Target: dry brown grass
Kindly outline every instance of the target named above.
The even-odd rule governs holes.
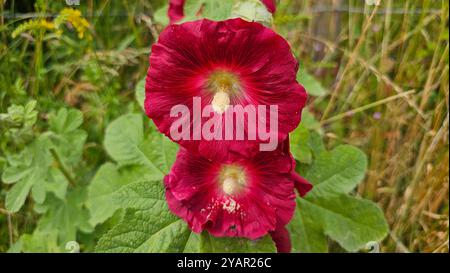
[[[294,6],[303,16],[297,16],[299,28],[291,28],[289,32],[290,40],[301,56],[302,62],[329,86],[330,94],[323,98],[314,99],[310,104],[310,108],[322,122],[325,127],[330,147],[337,143],[351,143],[365,150],[369,158],[369,171],[366,179],[357,190],[358,194],[376,201],[384,210],[391,229],[390,235],[383,243],[383,252],[448,252],[449,224],[448,200],[449,180],[448,104],[449,84],[448,72],[449,68],[448,21],[449,5],[447,1],[402,1],[384,0],[379,7],[369,7],[362,1],[336,1],[286,1],[285,6]]]

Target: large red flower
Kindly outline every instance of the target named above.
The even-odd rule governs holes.
[[[231,236],[245,237],[251,239],[256,239],[269,233],[280,241],[280,247],[286,249],[286,235],[283,231],[284,227],[291,219],[296,206],[294,189],[296,181],[293,176],[295,164],[290,155],[286,154],[280,149],[270,152],[261,152],[251,158],[247,158],[229,153],[228,159],[223,159],[210,161],[204,157],[190,153],[182,147],[170,172],[165,178],[166,196],[171,211],[186,221],[194,233],[206,230],[216,237]]]
[[[247,123],[264,124],[267,130],[274,119],[268,116],[256,114],[256,122],[247,116],[237,119],[233,128],[244,128],[244,140],[223,140],[206,141],[194,137],[194,132],[200,133],[202,129],[197,124],[204,124],[210,119],[202,117],[200,123],[194,123],[193,98],[201,98],[201,109],[212,105],[213,114],[226,124],[226,113],[235,106],[278,106],[278,128],[270,131],[278,137],[278,143],[282,142],[287,136],[300,122],[301,112],[306,100],[306,91],[296,80],[298,63],[294,57],[287,42],[276,33],[260,24],[237,19],[216,22],[205,19],[178,25],[171,25],[162,32],[157,43],[153,44],[146,84],[146,94],[145,107],[147,115],[153,119],[159,130],[173,140],[192,151],[196,150],[210,158],[215,154],[221,154],[225,151],[232,151],[247,155],[252,151],[257,151],[255,144],[268,141],[257,134],[255,138],[250,137],[256,132]],[[189,140],[172,137],[171,127],[180,117],[171,117],[171,109],[177,105],[186,105],[191,117],[187,121],[191,138]],[[220,136],[225,139],[225,127],[218,127]],[[266,118],[271,122],[261,123]]]
[[[171,24],[175,23],[181,20],[184,16],[184,9],[185,1],[187,0],[170,0],[169,3],[168,16]],[[269,12],[274,13],[276,10],[276,5],[275,0],[261,0],[261,1],[266,7]],[[228,0],[223,0],[226,1],[230,1]]]

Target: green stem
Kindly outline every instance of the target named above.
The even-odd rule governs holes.
[[[58,166],[58,167],[69,182],[69,183],[71,186],[75,186],[75,181],[72,177],[69,172],[64,165],[58,154],[54,148],[51,148],[50,151],[55,161],[57,162]]]
[[[397,99],[403,97],[407,96],[415,92],[416,91],[413,90],[409,91],[392,96],[363,106],[358,108],[353,109],[349,111],[337,115],[331,118],[325,120],[321,123],[326,124],[331,123],[337,121],[341,119],[369,109],[389,102]]]

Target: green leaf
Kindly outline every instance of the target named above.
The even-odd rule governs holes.
[[[229,238],[225,237],[221,238],[214,237],[210,235],[206,232],[201,233],[200,246],[200,252],[207,253],[267,253],[271,253],[276,252],[276,248],[271,238],[267,235],[260,239],[254,240],[250,240],[243,238]]]
[[[207,18],[213,20],[219,21],[229,19],[233,5],[233,1],[213,0],[203,0],[203,7],[201,15],[203,18]],[[187,0],[188,2],[192,0]]]
[[[322,129],[319,121],[317,120],[316,119],[312,113],[307,110],[309,109],[303,109],[302,114],[302,118],[301,123],[306,129],[317,132],[317,133],[322,134]]]
[[[137,181],[158,181],[157,188],[159,189],[158,196],[162,196],[160,201],[165,199],[162,192],[163,188],[160,181],[169,171],[175,159],[178,146],[170,141],[156,130],[151,129],[144,135],[144,129],[141,115],[132,114],[128,114],[118,118],[109,125],[106,131],[105,142],[106,149],[113,159],[118,162],[118,166],[111,163],[107,163],[100,168],[90,185],[87,205],[91,213],[90,223],[94,226],[105,221],[109,218],[120,208],[135,208],[123,200],[130,200],[134,202],[141,200],[149,206],[150,199],[146,197],[141,199],[136,196],[132,195],[134,189],[131,185],[124,187],[131,183],[135,186]],[[133,199],[125,198],[127,195],[133,196]],[[122,195],[126,196],[121,199],[117,197]],[[149,208],[140,207],[141,210]]]
[[[324,151],[318,155],[313,164],[303,175],[314,185],[314,189],[310,192],[308,196],[315,195],[326,195],[332,193],[348,193],[356,187],[360,183],[364,176],[367,168],[367,160],[365,155],[361,150],[349,145],[340,145],[330,152]]]
[[[314,141],[315,148],[313,151],[315,158],[311,166],[303,165],[302,173],[314,186],[311,192],[303,199],[297,199],[297,208],[292,221],[288,226],[292,238],[293,250],[297,252],[326,252],[328,248],[327,237],[335,241],[348,251],[356,251],[364,247],[368,242],[381,240],[387,235],[388,227],[382,211],[371,201],[359,199],[348,195],[363,178],[367,168],[367,160],[365,154],[358,149],[348,145],[339,146],[330,152],[326,151],[321,143],[320,137],[315,132]]]
[[[35,100],[30,100],[25,106],[19,105],[14,104],[8,107],[7,113],[0,113],[0,128],[2,128],[4,124],[6,127],[13,127],[25,129],[29,129],[36,123],[37,117],[38,112],[35,110],[36,102]]]
[[[200,247],[200,240],[196,234],[192,234],[184,221],[175,216],[169,211],[164,194],[164,188],[161,181],[143,181],[130,184],[123,187],[114,195],[115,202],[121,207],[126,209],[125,215],[121,221],[106,234],[101,238],[96,248],[96,251],[103,252],[197,252],[201,251],[222,252],[274,252],[275,248],[273,243],[269,237],[254,241],[240,238],[220,238],[208,237],[208,243]]]
[[[86,193],[85,188],[76,188],[67,193],[65,201],[55,197],[51,194],[46,198],[45,203],[41,205],[40,211],[45,213],[41,218],[38,223],[37,229],[44,232],[49,231],[56,231],[58,235],[58,241],[61,246],[65,246],[67,242],[76,240],[76,234],[78,230],[85,232],[92,232],[92,226],[88,223],[89,213],[83,206],[86,198]]]
[[[88,217],[88,212],[83,206],[85,196],[85,192],[83,188],[78,188],[69,192],[66,199],[62,200],[51,194],[47,196],[45,203],[36,206],[35,210],[44,214],[39,220],[36,228],[32,234],[23,234],[20,238],[8,252],[62,252],[68,242],[75,241],[77,232],[80,231],[88,233],[93,231],[91,226],[87,223]]]
[[[319,156],[322,152],[326,151],[322,138],[322,136],[318,133],[314,131],[310,131],[308,145],[314,157],[315,157]]]
[[[117,225],[101,238],[96,247],[96,252],[113,252],[128,253],[183,252],[190,235],[190,230],[181,219],[164,214],[159,217],[151,210],[145,210],[127,209],[125,215],[118,225]]]
[[[57,253],[61,252],[61,248],[58,246],[57,239],[57,231],[46,231],[36,230],[31,234],[23,234],[19,239],[8,251],[8,253]]]
[[[32,191],[32,196],[37,203],[42,203],[45,198],[45,185],[48,175],[48,167],[52,161],[51,157],[47,149],[49,145],[47,139],[44,137],[40,137],[32,143],[13,160],[5,170],[2,176],[2,180],[6,183],[10,184],[15,183],[7,193],[5,203],[6,209],[11,212],[17,212],[23,205],[30,191]],[[23,161],[18,160],[21,157]]]
[[[190,237],[189,237],[184,250],[183,252],[186,253],[199,253],[200,251],[200,235],[193,232],[191,232]]]
[[[46,191],[49,192],[53,193],[56,197],[62,200],[66,198],[65,197],[67,191],[68,183],[67,179],[59,169],[53,168],[50,171],[48,179],[46,181]]]
[[[96,248],[97,252],[184,252],[190,236],[190,231],[186,224],[182,220],[171,214],[167,206],[164,196],[164,189],[161,181],[144,181],[130,184],[122,188],[115,196],[115,201],[122,207],[127,209],[123,218],[120,222],[101,238]]]
[[[316,79],[305,70],[300,68],[297,74],[297,81],[303,85],[306,90],[307,94],[313,96],[317,97],[326,95],[327,91],[317,79]]]
[[[73,173],[73,169],[80,161],[87,136],[86,132],[77,128],[83,123],[83,116],[81,112],[75,109],[69,109],[61,108],[58,112],[50,115],[49,122],[51,131],[43,133],[38,137],[20,153],[8,158],[8,165],[5,169],[2,175],[2,181],[7,184],[14,184],[11,189],[7,192],[5,203],[6,208],[12,212],[17,212],[23,205],[30,192],[35,202],[39,204],[45,201],[47,191],[53,192],[57,197],[62,198],[64,197],[68,183],[56,166],[61,163],[66,170]],[[35,103],[31,102],[25,106],[25,110],[31,115],[34,109]],[[60,162],[57,164],[52,164],[56,160],[49,151],[55,152]]]
[[[76,129],[69,132],[66,132],[62,134],[49,134],[49,137],[52,142],[52,148],[56,151],[63,163],[66,168],[72,167],[79,163],[82,157],[83,149],[85,143],[87,138],[87,133],[82,130]]]
[[[164,193],[164,188],[162,184],[163,182],[159,180],[146,180],[144,181],[132,183],[122,188],[116,193],[114,197],[114,201],[120,206],[124,208],[131,208],[143,210],[155,210],[159,213],[163,211],[168,210]]]
[[[161,134],[154,132],[148,138],[144,138],[144,134],[142,116],[138,114],[128,114],[118,118],[110,124],[106,130],[105,141],[104,140],[105,147],[110,156],[119,163],[119,166],[130,165],[142,165],[147,167],[149,173],[154,179],[162,178],[169,170],[175,159],[177,149],[177,145],[169,140]]]
[[[135,90],[135,94],[136,100],[141,108],[145,111],[144,105],[145,99],[145,86],[146,82],[145,78],[144,78],[137,83]]]
[[[315,118],[307,109],[303,109],[302,114],[302,120],[299,126],[292,132],[290,134],[291,153],[292,153],[295,159],[302,163],[309,164],[312,162],[312,157],[314,153],[320,152],[324,150],[323,145],[320,134],[322,133],[321,125]]]
[[[313,218],[321,224],[324,235],[325,234],[338,243],[345,249],[349,251],[356,251],[363,248],[368,242],[375,241],[381,241],[387,235],[388,227],[381,209],[371,201],[359,199],[343,194],[339,194],[328,198],[318,197],[309,197],[300,201],[299,208],[300,211],[305,208],[315,215]]]
[[[35,176],[27,176],[26,178],[20,181],[13,186],[8,192],[6,196],[5,205],[7,210],[11,212],[18,212],[25,202],[26,199],[34,183]]]
[[[83,122],[83,116],[82,112],[76,109],[70,109],[62,108],[55,114],[51,114],[49,118],[50,129],[58,134],[64,134],[69,133],[77,129]]]
[[[122,165],[142,164],[146,164],[148,160],[143,152],[139,148],[144,139],[143,127],[143,123],[141,115],[135,114],[128,114],[120,117],[109,124],[106,130],[104,144],[105,148],[111,157]]]
[[[96,226],[97,224],[102,223],[113,215],[116,210],[120,207],[113,200],[114,193],[129,182],[129,181],[121,179],[120,175],[115,165],[111,163],[106,163],[100,167],[93,179],[88,188],[88,198],[86,204],[90,212],[91,217],[89,221],[92,226]]]
[[[272,15],[267,9],[263,3],[259,0],[238,0],[232,9],[231,17],[236,18],[241,18],[247,21],[254,22],[258,22],[267,26],[272,25],[273,21]],[[222,2],[228,2],[227,0]]]
[[[99,169],[88,187],[88,197],[86,203],[91,215],[90,224],[94,226],[104,222],[112,216],[121,206],[115,199],[116,194],[120,191],[122,187],[133,182],[151,178],[151,174],[149,177],[146,167],[134,166],[119,169],[114,163],[106,163],[99,168]]]
[[[292,252],[311,253],[323,253],[327,252],[328,248],[328,244],[327,239],[322,229],[322,225],[315,217],[315,211],[309,207],[301,205],[301,199],[297,197],[297,208],[295,212],[294,216],[288,226],[291,236],[292,248]]]
[[[2,174],[2,179],[3,183],[7,184],[11,184],[16,182],[22,179],[27,176],[28,176],[31,171],[31,169],[26,165],[22,165],[18,166],[12,166],[8,168],[6,168]]]
[[[154,20],[155,22],[164,26],[168,25],[169,24],[168,11],[168,5],[166,4],[155,11],[154,16]]]
[[[198,19],[205,18],[218,21],[223,20],[230,18],[232,6],[233,6],[233,1],[213,0],[187,0],[185,4],[184,11],[185,16],[181,22],[193,21]]]
[[[290,135],[290,143],[291,147],[290,148],[291,152],[295,159],[303,163],[310,164],[312,160],[312,155],[311,150],[308,144],[309,142],[309,132],[301,123]]]

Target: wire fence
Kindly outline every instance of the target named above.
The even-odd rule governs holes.
[[[369,12],[363,8],[358,8],[346,6],[332,8],[324,6],[318,6],[308,10],[302,13],[305,14],[335,13],[365,14]],[[436,9],[429,9],[425,10],[419,9],[411,10],[407,10],[400,8],[395,8],[391,9],[385,9],[377,10],[375,14],[384,15],[411,15],[434,14],[440,14],[442,10]],[[8,19],[16,19],[41,18],[54,18],[59,15],[56,13],[13,13],[9,11],[5,11],[3,14],[3,18]],[[100,12],[90,15],[86,15],[86,17],[130,17],[130,14],[126,13],[117,13],[105,14],[104,12]],[[141,15],[135,15],[135,17],[139,17]]]

